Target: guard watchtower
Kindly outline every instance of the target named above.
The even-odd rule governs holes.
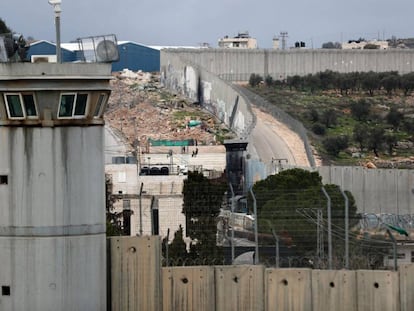
[[[12,63],[0,63],[0,289],[0,303],[3,310],[106,310],[105,185],[103,147],[104,143],[103,112],[110,94],[111,63]]]

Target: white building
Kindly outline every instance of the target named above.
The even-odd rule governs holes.
[[[225,36],[225,37],[218,40],[218,47],[221,48],[243,49],[257,49],[257,40],[254,38],[250,37],[249,33],[247,31],[242,33],[238,33],[238,35],[234,37]]]
[[[182,225],[185,236],[186,222],[185,216],[182,212],[183,202],[182,190],[186,177],[185,173],[189,170],[196,170],[203,171],[206,176],[216,175],[224,171],[226,161],[225,146],[197,146],[199,153],[193,157],[191,151],[181,154],[181,147],[171,147],[173,153],[169,153],[169,149],[161,147],[151,153],[141,154],[137,163],[132,164],[121,161],[117,163],[107,163],[104,171],[112,176],[113,194],[117,199],[114,205],[117,212],[127,209],[132,211],[130,218],[130,235],[152,235],[154,231],[154,222],[152,210],[157,208],[158,214],[158,234],[164,238],[170,230],[169,238],[171,242],[175,233]],[[156,168],[168,168],[169,175],[147,175],[147,169]],[[114,156],[113,149],[106,147],[107,152]],[[105,133],[110,136],[110,131]],[[129,158],[128,153],[125,159]],[[115,146],[112,141],[111,146]],[[106,139],[107,143],[111,140]]]
[[[367,45],[373,46],[377,46],[376,50],[377,49],[384,50],[389,48],[389,44],[388,41],[372,40],[368,41],[360,40],[350,40],[350,41],[342,43],[342,49],[365,49]]]

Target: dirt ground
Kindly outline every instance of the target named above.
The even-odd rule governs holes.
[[[180,111],[184,116],[186,111],[190,114],[200,109],[185,99],[168,92],[159,85],[159,76],[148,73],[127,71],[116,74],[111,82],[112,92],[105,116],[106,123],[123,133],[131,146],[135,140],[139,140],[142,147],[146,145],[149,138],[158,140],[162,139],[175,140],[196,139],[200,145],[214,145],[218,144],[215,133],[216,129],[223,126],[206,112],[201,126],[188,127],[189,117],[178,121],[173,118],[174,112]],[[257,122],[265,122],[271,125],[284,140],[294,155],[298,165],[308,166],[308,162],[303,143],[297,134],[268,114],[258,109],[253,109],[257,116]]]

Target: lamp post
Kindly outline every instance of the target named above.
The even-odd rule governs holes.
[[[56,38],[56,51],[57,63],[61,63],[61,55],[60,36],[60,22],[61,4],[61,0],[48,0],[49,4],[53,6],[55,15]]]

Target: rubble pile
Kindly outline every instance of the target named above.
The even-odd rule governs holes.
[[[125,70],[119,73],[114,74],[114,78],[111,82],[112,92],[104,118],[107,124],[123,133],[128,141],[133,144],[135,140],[139,141],[141,146],[145,146],[150,138],[154,140],[179,140],[194,139],[201,145],[211,145],[218,144],[216,134],[227,131],[221,123],[212,116],[201,109],[198,105],[176,95],[170,93],[159,84],[159,75],[143,72],[134,72]]]

